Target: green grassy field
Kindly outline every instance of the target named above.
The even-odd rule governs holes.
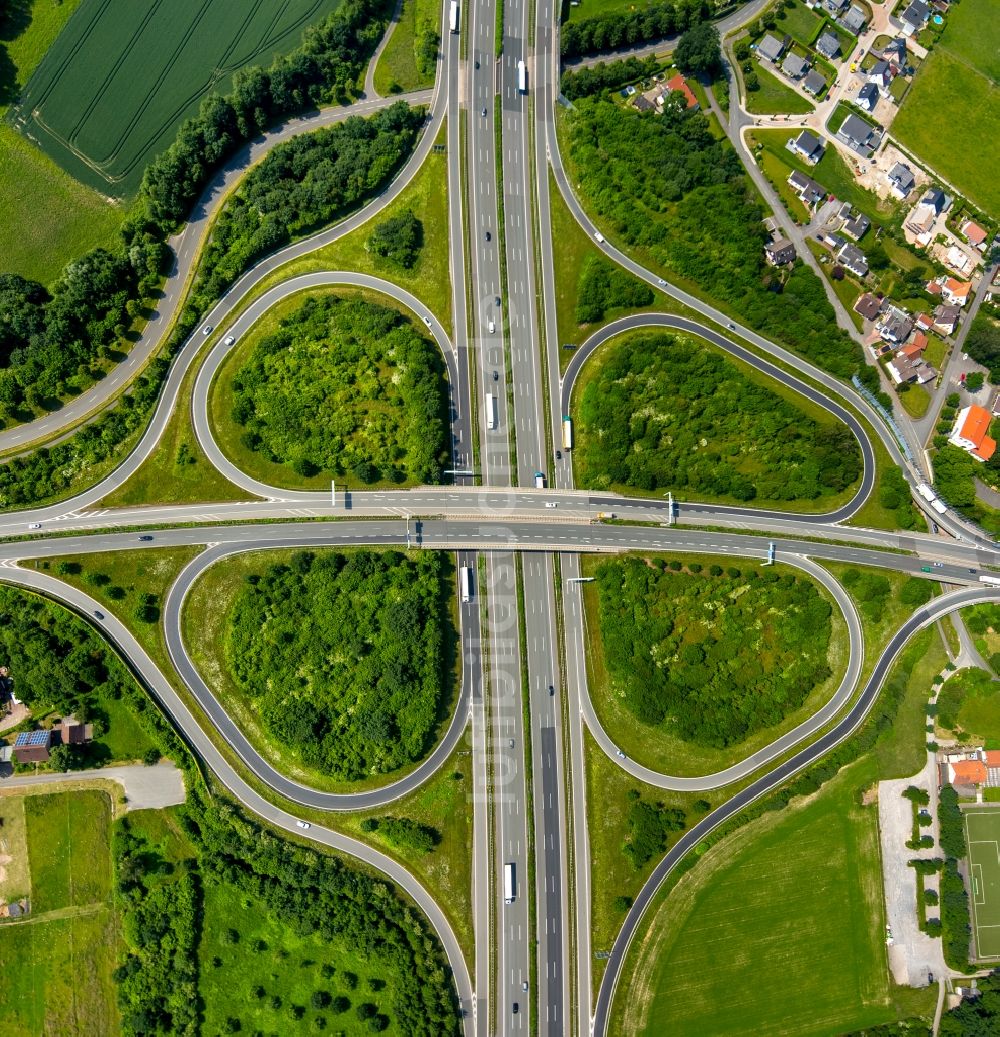
[[[433,69],[425,65],[425,71],[420,71],[415,48],[419,31],[439,32],[440,22],[440,6],[432,0],[404,0],[398,23],[393,30],[388,42],[377,63],[374,75],[375,90],[384,97],[395,92],[414,90],[429,87],[433,84]],[[463,18],[470,9],[466,4]]]
[[[914,82],[892,125],[891,134],[993,217],[1000,216],[1000,182],[993,173],[996,155],[995,141],[1000,138],[1000,87],[969,65],[966,60],[944,48],[935,48],[914,77]]]
[[[1000,813],[995,810],[964,811],[965,827],[970,877],[970,901],[976,956],[981,959],[1000,958]]]
[[[995,16],[994,0],[963,0],[949,9],[945,31],[935,49],[944,50],[958,57],[995,82],[1000,80],[1000,23]]]
[[[64,265],[90,248],[111,243],[124,215],[121,208],[111,206],[96,192],[83,186],[58,167],[50,158],[6,124],[0,124],[0,255],[0,272],[15,272],[48,285],[53,282]],[[0,20],[0,57],[5,50],[8,61],[0,61],[0,123],[7,112],[7,103],[26,82],[81,0],[33,0],[24,6],[29,15]]]
[[[0,924],[0,958],[4,963],[4,982],[0,986],[0,1015],[10,1032],[29,1034],[112,1034],[119,1030],[112,977],[118,946],[117,921],[111,905],[111,870],[109,848],[111,819],[110,800],[105,792],[90,790],[4,797],[0,802],[3,836],[14,859],[7,865],[20,888],[4,890],[5,894],[27,893],[25,885],[30,870],[31,913],[29,922]],[[15,827],[19,810],[21,819],[20,831]]]
[[[640,950],[641,959],[625,1013],[624,1033],[698,1035],[710,1032],[740,1035],[838,1033],[887,1020],[885,953],[880,935],[883,923],[877,825],[874,807],[860,808],[850,784],[839,779],[831,790],[808,805],[747,827],[704,858],[657,913]]]
[[[123,198],[135,193],[147,162],[170,143],[180,122],[195,113],[203,96],[211,90],[225,92],[231,84],[234,71],[249,64],[268,65],[274,56],[294,49],[304,29],[337,8],[341,0],[288,0],[277,8],[261,3],[250,5],[204,4],[197,0],[176,0],[168,5],[143,5],[124,0],[108,0],[78,8],[25,87],[13,121],[20,131],[38,140],[42,148],[74,177],[108,195]]]
[[[30,894],[30,875],[27,851],[26,825],[23,796],[8,796],[0,798],[0,852],[6,859],[0,879],[0,898],[8,902]]]
[[[804,46],[809,46],[820,33],[825,20],[801,3],[795,3],[792,7],[782,10],[777,19],[777,31],[781,34],[789,34]]]
[[[630,12],[640,6],[644,6],[640,0],[579,0],[578,6],[568,5],[568,15],[565,21],[570,22],[620,12]]]
[[[961,733],[961,741],[985,742],[991,749],[1000,745],[1000,696],[992,674],[974,666],[952,674],[942,687],[939,699],[940,709],[937,722],[943,729]]]
[[[754,68],[760,87],[757,91],[746,91],[747,110],[753,114],[808,113],[813,110],[813,106],[807,99],[784,83],[778,76],[772,73],[764,66],[758,63]]]

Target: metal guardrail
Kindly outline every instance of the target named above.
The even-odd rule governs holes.
[[[909,463],[919,467],[912,454],[904,436],[891,415],[879,401],[875,395],[862,384],[856,373],[851,378],[854,386],[863,397],[877,412],[892,432],[895,437],[904,456]]]

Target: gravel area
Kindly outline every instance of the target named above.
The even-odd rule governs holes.
[[[140,765],[122,766],[62,773],[49,773],[5,778],[0,781],[0,788],[6,789],[24,786],[51,784],[70,781],[75,782],[91,779],[114,780],[124,787],[128,810],[147,809],[157,809],[182,803],[185,799],[185,788],[181,771],[172,763],[164,762],[152,767]]]
[[[912,809],[910,801],[903,798],[902,792],[911,784],[927,790],[931,796],[930,810],[935,819],[933,827],[921,829],[937,836],[936,809],[937,787],[933,756],[928,753],[928,763],[922,771],[910,778],[879,782],[878,790],[879,822],[887,923],[891,928],[893,943],[888,948],[889,964],[896,983],[919,987],[927,984],[928,973],[933,973],[936,980],[946,974],[940,940],[932,938],[920,931],[917,910],[917,875],[907,862],[914,857],[932,858],[938,855],[937,848],[913,851],[905,846],[912,833]],[[937,888],[936,877],[926,881],[929,888]],[[937,908],[931,908],[931,917],[935,916]]]

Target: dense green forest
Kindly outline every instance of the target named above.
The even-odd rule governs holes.
[[[593,378],[586,383],[580,402],[577,426],[576,468],[579,485],[596,489],[627,487],[733,497],[740,500],[783,501],[811,500],[838,493],[853,484],[861,474],[860,448],[849,429],[837,422],[821,423],[810,418],[777,393],[745,376],[730,360],[696,341],[653,331],[606,345]]]
[[[408,557],[396,551],[354,553],[296,553],[291,566],[277,565],[249,578],[231,608],[225,654],[228,668],[273,737],[297,752],[305,763],[345,782],[386,773],[420,760],[428,751],[451,694],[452,677],[448,655],[455,636],[450,615],[449,559],[435,551]]]
[[[153,707],[119,659],[87,623],[59,605],[31,593],[0,585],[0,665],[8,666],[14,692],[39,718],[52,711],[94,724],[94,741],[86,745],[60,748],[58,763],[67,770],[110,763],[115,745],[133,745],[141,750],[153,745],[167,752],[178,748],[176,737],[157,709]],[[112,714],[131,714],[130,725],[137,722],[145,737],[119,737]]]
[[[620,9],[576,21],[568,22],[562,26],[560,38],[562,58],[572,58],[588,54],[629,48],[650,40],[659,40],[684,31],[711,15],[711,10],[707,0],[661,0],[627,11]]]
[[[724,747],[741,741],[757,731],[778,724],[831,674],[827,657],[831,634],[831,607],[809,579],[771,569],[733,569],[706,574],[691,564],[687,573],[675,571],[664,561],[631,557],[604,562],[597,570],[601,643],[614,690],[642,723],[667,726],[677,736],[703,746]]]
[[[441,944],[423,916],[401,900],[391,884],[317,850],[282,839],[225,802],[209,800],[196,781],[178,815],[182,830],[162,825],[158,815],[122,818],[115,827],[116,900],[123,917],[124,958],[116,974],[123,1033],[128,1037],[189,1037],[227,1032],[259,1033],[278,1025],[281,1033],[338,1032],[338,1025],[424,1037],[459,1033],[459,1024],[450,972]],[[367,973],[367,983],[360,987],[358,972]]]
[[[653,291],[649,286],[630,273],[612,264],[601,256],[589,255],[585,260],[580,273],[575,316],[578,323],[583,324],[595,323],[602,320],[611,311],[617,309],[632,309],[650,305],[653,301]]]
[[[661,113],[644,113],[602,97],[582,97],[566,116],[569,141],[570,175],[588,206],[603,217],[626,244],[641,248],[668,271],[691,282],[738,314],[747,324],[771,338],[789,345],[814,363],[844,378],[857,371],[864,381],[878,380],[863,361],[858,344],[837,328],[833,310],[815,273],[797,262],[783,282],[765,263],[763,249],[768,236],[763,224],[764,211],[731,146],[712,137],[706,116],[668,107]]]
[[[273,462],[289,464],[299,475],[310,476],[322,471],[337,476],[351,475],[360,482],[391,481],[439,482],[447,456],[446,397],[441,351],[396,310],[362,300],[329,295],[308,297],[296,311],[282,321],[278,331],[256,342],[234,378],[233,420],[244,428],[243,444]]]
[[[401,101],[366,118],[355,116],[323,129],[293,137],[274,148],[247,174],[218,217],[201,264],[199,290],[217,294],[238,278],[253,260],[342,217],[385,188],[413,149],[426,113]]]

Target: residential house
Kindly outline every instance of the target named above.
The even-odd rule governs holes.
[[[865,319],[869,321],[876,321],[883,308],[883,301],[871,294],[866,292],[858,298],[854,305],[853,309]]]
[[[869,82],[863,85],[855,99],[855,103],[861,108],[870,113],[874,111],[879,99],[879,92],[877,86]]]
[[[918,332],[929,332],[933,330],[934,326],[934,317],[930,314],[921,312],[916,314],[915,321],[915,325]]]
[[[633,103],[634,107],[641,112],[656,111],[656,104],[644,94],[641,94],[636,97]]]
[[[773,266],[778,266],[793,262],[796,257],[796,251],[794,245],[788,240],[784,238],[780,238],[765,246],[765,254],[767,262]]]
[[[674,92],[678,93],[684,98],[686,110],[697,110],[700,106],[696,96],[688,85],[683,74],[678,73],[664,84],[665,89],[664,93]],[[662,107],[662,99],[660,103]]]
[[[16,735],[14,746],[14,757],[17,762],[24,763],[46,762],[49,758],[52,734],[49,730],[22,732]]]
[[[885,60],[878,60],[869,71],[868,76],[868,83],[875,86],[883,97],[888,97],[893,77],[890,64]]]
[[[819,36],[814,45],[816,50],[825,57],[832,60],[840,55],[840,42],[838,37],[832,32],[826,31]]]
[[[938,759],[939,785],[946,785],[1000,787],[1000,751],[978,748],[963,750],[952,750],[939,754]]]
[[[940,305],[934,309],[934,330],[946,335],[953,335],[958,325],[961,308],[957,305]]]
[[[866,26],[868,19],[865,9],[854,3],[847,12],[840,17],[838,24],[853,35],[858,36]]]
[[[789,150],[803,158],[807,162],[813,165],[819,162],[823,154],[823,146],[820,140],[809,131],[803,129],[798,136],[789,140],[786,145]]]
[[[780,59],[785,50],[785,44],[767,33],[757,45],[756,50],[758,57],[763,58],[773,63],[777,63]]]
[[[979,251],[984,251],[986,242],[987,232],[977,224],[971,220],[966,220],[961,227],[961,232],[966,238],[967,242]]]
[[[899,21],[903,32],[906,37],[910,37],[924,28],[930,15],[929,5],[922,0],[913,0],[899,15]]]
[[[834,16],[838,16],[848,9],[851,0],[824,0],[824,4],[828,11]]]
[[[922,384],[932,380],[936,377],[936,372],[919,358],[914,360],[899,352],[886,366],[887,371],[894,382],[900,384],[911,382]]]
[[[907,228],[917,236],[918,242],[925,245],[929,242],[931,230],[938,216],[948,207],[949,201],[946,195],[938,188],[930,188],[911,213],[907,220]]]
[[[955,427],[949,438],[949,443],[967,451],[977,460],[985,462],[992,456],[996,448],[996,442],[988,434],[992,416],[986,409],[975,403],[962,409],[957,416]]]
[[[797,170],[793,170],[786,181],[793,189],[804,204],[810,206],[819,201],[825,196],[825,191],[816,181]]]
[[[845,242],[840,248],[836,256],[837,262],[847,270],[859,277],[865,277],[868,272],[868,264],[864,253],[854,245]]]
[[[821,74],[814,69],[809,71],[802,82],[802,86],[805,91],[813,96],[817,96],[823,91],[826,86],[826,81],[822,74]]]
[[[53,727],[53,734],[58,735],[62,744],[69,745],[82,745],[93,739],[93,725],[83,723],[72,716],[67,716],[62,718],[60,722]]]
[[[900,308],[890,305],[885,311],[878,329],[880,337],[884,340],[899,345],[905,342],[913,330],[913,322],[908,313]]]
[[[928,337],[922,333],[917,333],[911,342],[903,346],[898,352],[912,361],[922,359],[928,343]]]
[[[845,119],[836,134],[838,138],[863,157],[868,158],[878,143],[878,138],[875,128],[858,116],[850,113]]]
[[[839,213],[840,218],[844,221],[841,227],[843,233],[854,240],[859,241],[870,227],[871,221],[864,213],[855,212],[849,203],[844,203]]]
[[[947,252],[945,261],[948,266],[959,273],[966,273],[973,265],[973,261],[964,251],[956,245],[952,245]]]
[[[897,162],[888,172],[887,177],[892,193],[897,197],[901,199],[906,197],[912,189],[915,183],[913,174],[909,167],[902,163]]]
[[[967,282],[959,281],[953,278],[947,278],[941,285],[941,294],[946,303],[956,305],[961,308],[965,305],[972,290],[972,282]]]
[[[792,79],[800,79],[805,75],[809,68],[808,61],[804,58],[793,52],[789,52],[785,58],[781,66],[783,73]]]
[[[893,62],[902,68],[907,64],[907,48],[905,38],[897,37],[889,41],[883,49],[883,57],[887,60]]]

